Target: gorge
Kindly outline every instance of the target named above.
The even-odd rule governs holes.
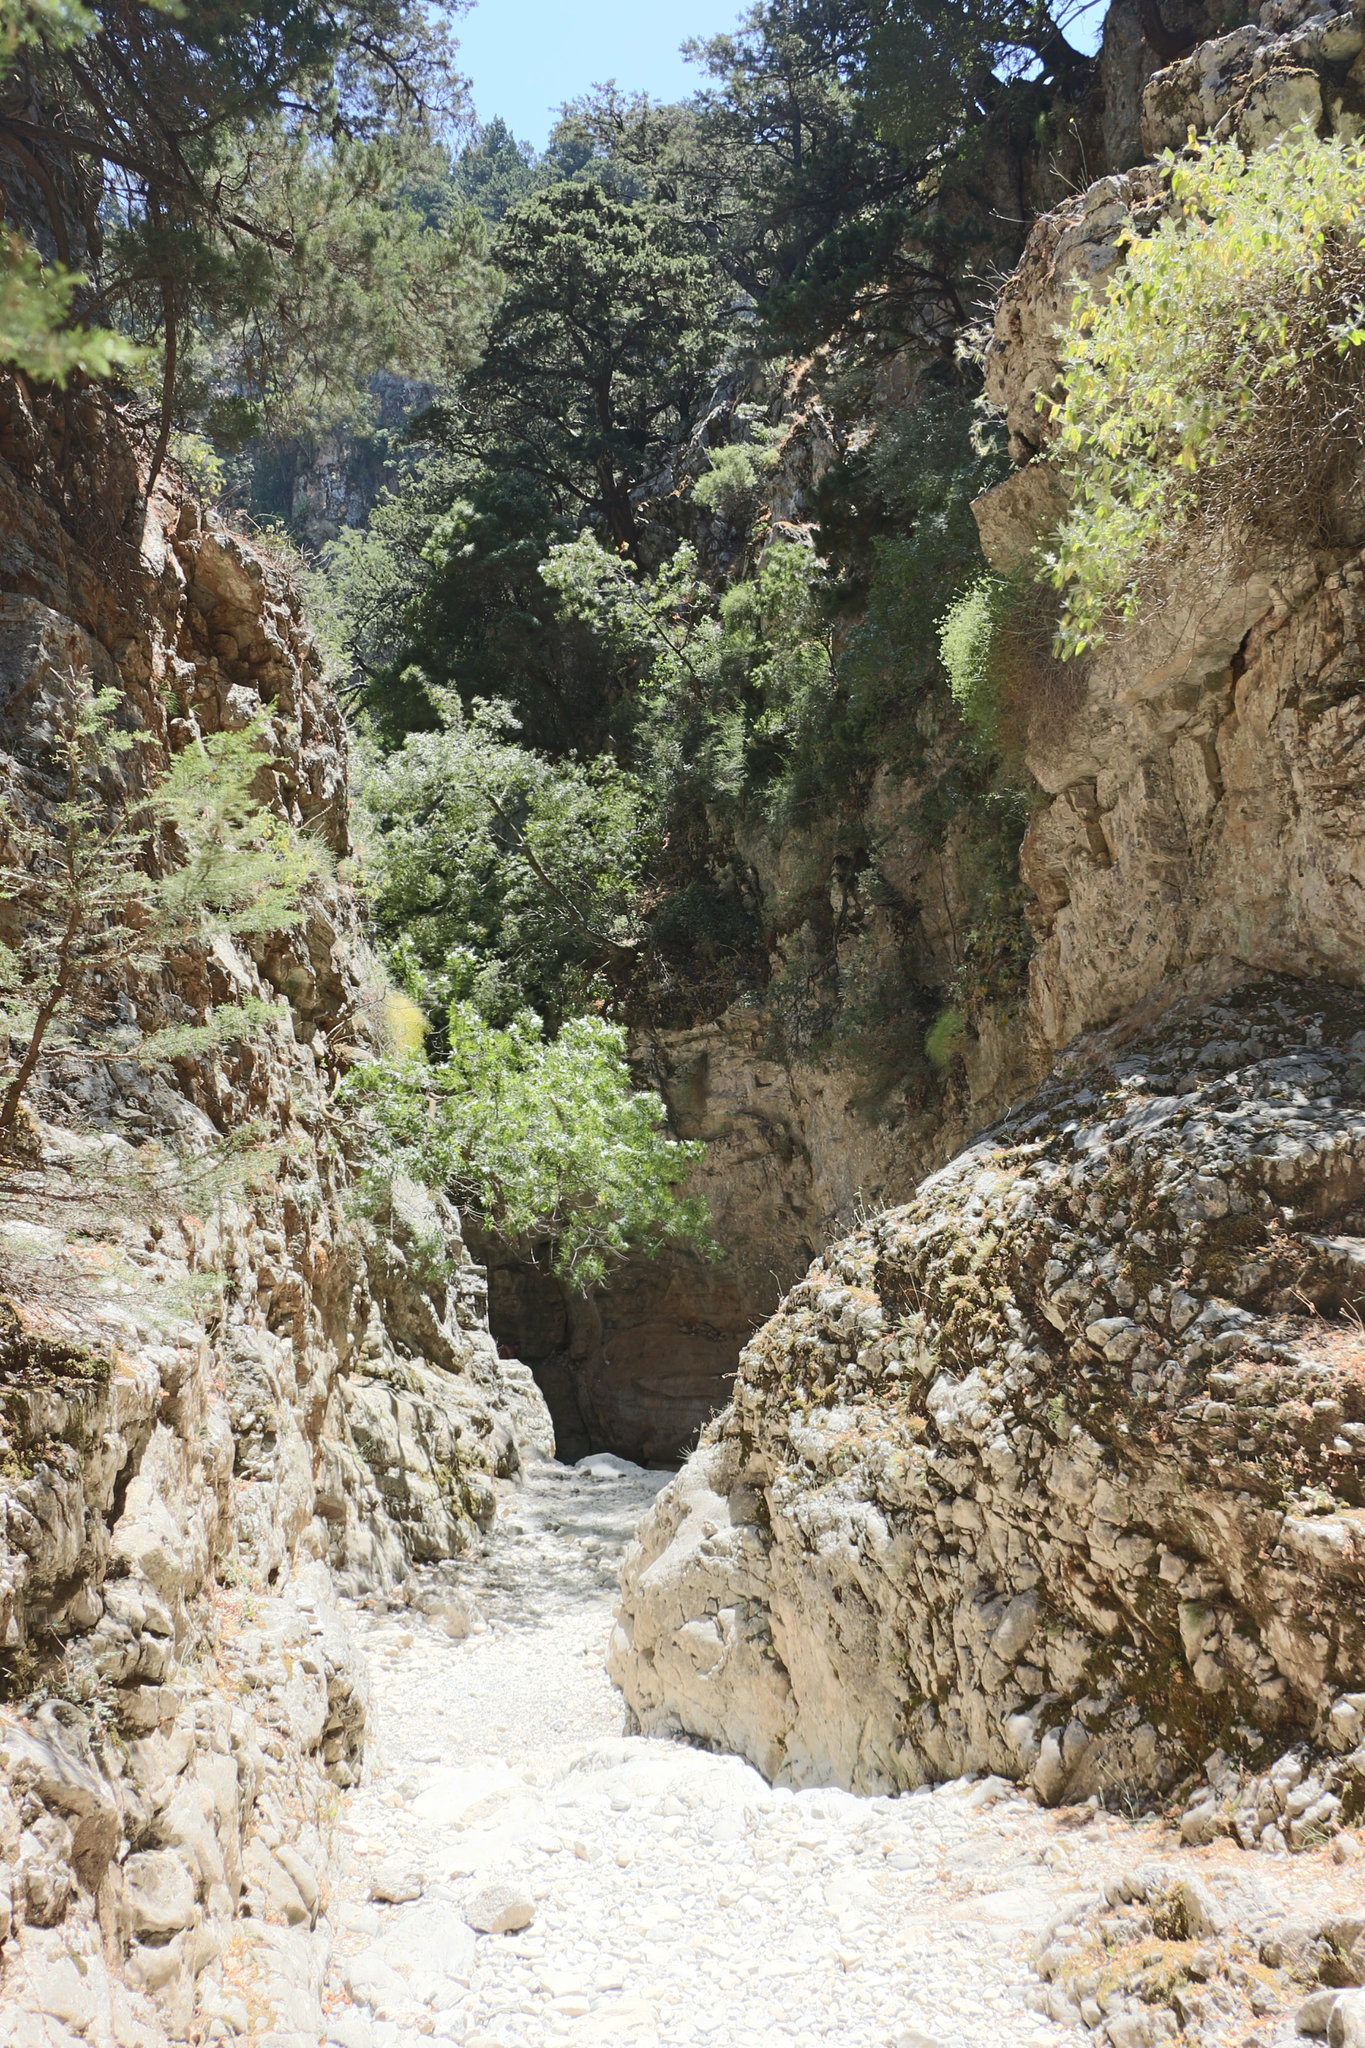
[[[425,9],[304,11],[298,72],[250,113],[294,167],[277,190],[244,158],[223,43],[122,0],[74,28],[44,0],[4,47],[6,277],[82,268],[93,296],[52,347],[107,320],[141,355],[39,368],[0,339],[0,989],[16,1109],[0,1155],[0,2036],[25,2048],[579,2043],[1024,2044],[1365,2041],[1365,403],[1360,403],[1365,12],[1271,0],[1255,15],[1112,0],[1094,56],[993,15],[940,79],[910,10],[758,8],[689,106],[577,101],[540,157],[488,128],[457,133],[345,67],[377,47],[425,91],[441,73]],[[1186,466],[1126,422],[1166,528],[1087,628],[1085,571],[1048,580],[1088,507],[1143,506],[1067,441],[1092,307],[1151,277],[1142,335],[1218,333],[1215,309],[1164,311],[1159,266],[1215,239],[1255,166],[1289,166],[1266,221],[1309,249],[1279,301],[1240,242],[1225,257],[1257,396],[1208,417]],[[198,92],[195,227],[240,296],[226,313],[151,233],[172,158],[147,144],[138,188],[91,184],[89,79],[103,61]],[[206,883],[200,924],[153,948],[153,912],[214,821],[156,809],[178,762],[230,763],[235,735],[257,765],[212,846],[296,861],[255,921]],[[84,832],[108,849],[131,818],[140,850],[93,876],[69,933],[114,932],[38,1053],[28,919]],[[282,389],[227,431],[266,373],[233,322],[256,287],[226,165],[289,279],[252,302]],[[398,340],[360,246],[398,250],[428,328]],[[766,93],[788,35],[802,50],[797,177]],[[600,346],[613,363],[588,462],[584,362]],[[310,459],[348,522],[274,521],[315,500]],[[1295,355],[1299,298],[1340,314]],[[118,298],[114,256],[166,299]]]

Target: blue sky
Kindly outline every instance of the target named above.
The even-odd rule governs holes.
[[[740,0],[608,0],[480,0],[473,10],[456,23],[461,69],[472,79],[474,104],[482,122],[501,115],[518,138],[543,148],[559,104],[612,77],[624,89],[646,91],[655,99],[675,99],[698,88],[703,74],[677,56],[679,44],[690,35],[707,36],[732,28],[744,8]]]

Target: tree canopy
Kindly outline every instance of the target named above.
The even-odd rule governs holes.
[[[971,500],[1002,473],[972,348],[992,272],[1022,246],[1030,214],[1093,174],[1104,143],[1095,65],[1054,0],[752,0],[731,32],[688,43],[697,88],[669,106],[608,83],[565,107],[544,151],[467,108],[448,14],[419,0],[212,0],[188,10],[144,0],[13,0],[0,95],[0,157],[14,172],[0,291],[0,353],[53,380],[115,372],[155,404],[149,471],[199,432],[250,510],[293,511],[293,479],[319,451],[347,471],[349,520],[311,569],[358,721],[363,882],[389,969],[431,1025],[426,1055],[374,1078],[373,1134],[393,1166],[445,1180],[512,1233],[578,1231],[596,1179],[625,1236],[660,1244],[667,1207],[649,1207],[683,1155],[653,1150],[656,1112],[632,1108],[617,1026],[699,1021],[737,1002],[766,1005],[773,1042],[811,1050],[842,1029],[930,1080],[990,986],[1014,985],[1027,949],[1014,860],[1022,817],[1002,735],[946,677],[938,625],[983,575]],[[954,861],[952,985],[928,994],[883,939],[918,914],[881,852],[907,826]],[[589,1126],[630,1147],[649,1199],[608,1184]],[[531,1116],[550,1085],[583,1112],[576,1135]],[[475,1081],[507,1104],[507,1129],[469,1118]],[[864,944],[853,909],[877,893],[884,938]],[[1168,56],[1158,0],[1141,0],[1144,32]],[[626,1242],[581,1240],[585,1271]],[[558,1144],[568,1179],[537,1179]]]
[[[491,246],[501,287],[477,364],[462,381],[446,432],[451,444],[485,462],[535,480],[561,517],[596,520],[618,545],[633,545],[638,533],[632,494],[647,475],[664,437],[690,417],[718,351],[720,310],[715,277],[703,247],[675,213],[649,201],[622,201],[596,182],[564,182],[511,208]]]
[[[39,249],[86,280],[76,309],[83,323],[117,327],[148,346],[158,359],[160,424],[151,466],[155,475],[177,424],[205,423],[221,441],[357,405],[373,368],[448,374],[468,357],[479,308],[480,229],[454,204],[434,223],[419,204],[433,160],[463,105],[447,27],[417,0],[208,0],[184,10],[138,0],[95,0],[87,10],[27,0],[25,32],[8,51],[0,91],[0,150],[25,187],[25,225]]]

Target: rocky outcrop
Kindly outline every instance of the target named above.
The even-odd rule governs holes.
[[[1199,535],[1171,553],[1147,592],[1140,621],[1110,636],[1078,677],[1062,713],[1036,719],[1027,764],[1046,796],[1025,837],[1020,866],[1033,898],[1030,1021],[1044,1057],[1091,1029],[1185,989],[1215,987],[1248,970],[1360,976],[1365,930],[1359,851],[1365,778],[1365,698],[1360,689],[1362,535],[1344,515],[1337,548],[1237,533]],[[1007,415],[1013,452],[1026,466],[976,506],[985,552],[998,570],[1012,571],[1060,513],[1064,500],[1047,456],[1047,420],[1037,401],[1057,385],[1056,337],[1080,280],[1100,280],[1119,263],[1125,228],[1148,233],[1168,206],[1166,173],[1153,164],[1099,182],[1038,224],[1000,302],[986,364],[987,390]],[[1365,14],[1270,5],[1260,25],[1240,28],[1156,75],[1146,87],[1144,120],[1151,149],[1182,142],[1191,128],[1259,146],[1306,114],[1326,132],[1356,135]]]
[[[1365,879],[1361,851],[1365,811],[1365,704],[1360,665],[1365,559],[1351,555],[1270,564],[1229,576],[1220,563],[1191,559],[1171,581],[1166,609],[1101,652],[1065,734],[1030,757],[1050,801],[1033,818],[1022,851],[1022,869],[1034,893],[1038,946],[1031,965],[1031,1008],[1040,1039],[1052,1048],[1180,985],[1196,986],[1252,969],[1358,978],[1365,963]]]
[[[486,1291],[451,1210],[401,1182],[368,1222],[351,1213],[348,1131],[330,1103],[335,1080],[383,1040],[383,985],[364,947],[344,867],[312,890],[297,928],[180,960],[155,980],[131,974],[119,998],[129,1028],[202,1022],[214,1002],[255,996],[273,1007],[250,1039],[158,1065],[101,1055],[75,1041],[47,1058],[0,1194],[0,1951],[0,2036],[57,2048],[79,2035],[128,2043],[269,2029],[275,2041],[317,2040],[327,1949],[328,1838],[338,1794],[362,1769],[367,1716],[365,1672],[334,1606],[336,1588],[389,1587],[417,1562],[456,1554],[492,1515],[492,1482],[554,1439],[527,1369],[499,1358],[486,1324]],[[172,480],[145,504],[131,431],[90,394],[46,406],[11,379],[0,390],[0,767],[7,803],[31,811],[48,801],[43,759],[72,670],[124,694],[148,768],[202,733],[241,729],[265,714],[272,751],[257,792],[347,858],[345,731],[284,565],[199,511]]]
[[[1294,1842],[1357,1813],[1365,1796],[1359,1696],[1365,1688],[1365,1417],[1359,1375],[1365,1284],[1365,1007],[1346,993],[1285,982],[1178,1012],[1132,1049],[1094,1048],[1085,1073],[1053,1084],[893,1209],[824,1255],[744,1353],[733,1401],[647,1519],[626,1565],[611,1667],[642,1729],[683,1733],[743,1753],[774,1779],[878,1790],[983,1770],[1028,1780],[1045,1801],[1164,1792],[1217,1750],[1231,1778],[1205,1816],[1253,1841]],[[1289,1751],[1316,1759],[1282,1771],[1264,1767]]]

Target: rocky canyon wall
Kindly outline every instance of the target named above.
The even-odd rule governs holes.
[[[1184,1825],[1191,1840],[1232,1829],[1247,1844],[1294,1845],[1360,1812],[1365,1655],[1357,1627],[1365,1542],[1361,1420],[1365,1233],[1360,1200],[1365,692],[1359,595],[1365,566],[1348,530],[1336,548],[1229,537],[1175,559],[1139,623],[1114,633],[1028,747],[1041,794],[1021,854],[1036,941],[1018,1056],[1053,1078],[950,1164],[826,1252],[743,1353],[733,1398],[648,1520],[627,1566],[612,1666],[642,1727],[675,1729],[748,1755],[773,1777],[874,1787],[987,1768],[1030,1781],[1044,1799],[1157,1795],[1204,1771]],[[1055,331],[1078,280],[1113,268],[1124,218],[1150,223],[1167,203],[1158,167],[1102,180],[1039,224],[999,302],[987,387],[1007,410],[1019,473],[976,507],[988,558],[1011,569],[1059,512],[1035,397],[1057,380]],[[1327,133],[1357,134],[1363,16],[1277,6],[1150,80],[1142,118],[1150,152],[1196,127],[1259,146],[1307,113]]]
[[[121,991],[130,1053],[110,1060],[73,1043],[46,1059],[0,1194],[0,2036],[39,2048],[96,2039],[137,2048],[203,2031],[316,2041],[327,1946],[328,1833],[338,1794],[361,1769],[368,1709],[364,1667],[335,1608],[335,1589],[390,1588],[418,1561],[454,1556],[492,1512],[492,1479],[553,1444],[548,1416],[525,1366],[500,1359],[486,1325],[486,1288],[449,1210],[401,1183],[378,1222],[360,1222],[348,1209],[350,1136],[330,1103],[335,1080],[383,1037],[383,995],[345,878],[348,802],[344,729],[287,573],[267,552],[211,520],[169,479],[145,502],[133,431],[93,393],[45,403],[8,378],[0,386],[0,775],[5,816],[39,817],[53,799],[46,762],[63,696],[82,672],[122,695],[137,736],[128,776],[159,767],[173,750],[267,714],[270,760],[257,793],[320,838],[340,866],[312,890],[295,930],[185,958]],[[203,1021],[213,1003],[250,996],[274,1005],[267,1024],[211,1053],[148,1065],[133,1057],[143,1029]],[[270,1142],[276,1165],[260,1185],[213,1170],[225,1140],[251,1126]],[[192,1162],[174,1199],[151,1164],[173,1145]]]

